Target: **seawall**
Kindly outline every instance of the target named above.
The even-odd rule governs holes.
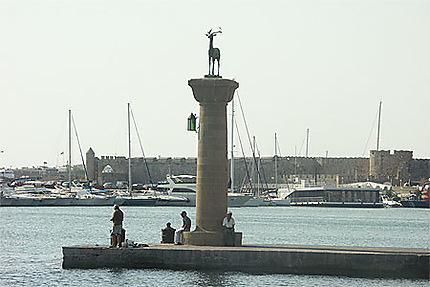
[[[147,247],[131,248],[109,248],[105,246],[87,245],[69,246],[63,247],[63,268],[80,268],[84,269],[99,268],[152,268],[206,270],[224,270],[263,274],[278,273],[326,275],[336,275],[356,277],[382,277],[405,278],[429,278],[430,249],[366,247],[305,246],[301,245],[247,245],[239,247],[224,247],[158,244],[151,245]]]
[[[411,151],[372,151],[370,157],[312,157],[290,156],[278,157],[276,161],[278,183],[284,184],[292,181],[295,177],[315,183],[332,185],[365,181],[369,180],[379,182],[390,182],[394,185],[400,185],[410,180],[417,182],[430,177],[430,159],[414,159]],[[196,174],[197,158],[172,158],[132,158],[132,176],[135,182],[148,183],[149,179],[146,164],[148,165],[151,172],[152,179],[154,183],[165,179],[166,174]],[[86,161],[90,180],[96,181],[100,184],[107,182],[128,181],[128,159],[123,156],[106,156],[96,157],[94,152],[91,148],[87,153]],[[262,157],[258,159],[261,169],[262,182],[274,184],[275,164],[275,157]],[[253,158],[235,158],[235,183],[241,182],[248,174],[245,162],[249,165],[253,162]],[[111,167],[110,172],[103,172],[107,166]],[[257,178],[257,174],[251,174],[252,178]]]

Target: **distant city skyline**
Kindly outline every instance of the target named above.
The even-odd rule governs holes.
[[[212,3],[164,1],[130,1],[126,2],[89,0],[84,2],[20,1],[5,0],[0,3],[0,31],[3,40],[0,49],[0,86],[1,104],[0,167],[53,166],[64,164],[68,156],[68,109],[72,110],[83,152],[92,147],[98,157],[105,155],[128,156],[127,131],[127,103],[131,103],[146,157],[197,157],[197,134],[186,130],[186,120],[190,113],[199,113],[199,107],[188,84],[188,79],[204,77],[208,69],[208,40],[205,34],[211,28],[222,27],[223,33],[214,37],[214,46],[221,50],[221,76],[239,81],[238,94],[243,107],[251,140],[255,136],[261,156],[274,156],[274,136],[276,132],[282,156],[305,155],[306,129],[310,130],[309,157],[369,157],[369,151],[376,149],[376,129],[378,105],[382,100],[381,135],[380,150],[411,150],[414,158],[430,158],[430,24],[430,2],[422,0],[367,1],[313,0],[295,1],[218,1],[215,9]],[[251,156],[250,145],[236,94],[235,106],[240,136],[235,135],[235,157]],[[132,126],[132,157],[142,157],[136,133]],[[78,165],[81,161],[74,134],[72,163]],[[228,109],[229,133],[231,105]]]

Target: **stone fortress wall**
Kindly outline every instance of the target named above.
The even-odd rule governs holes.
[[[310,183],[334,185],[366,181],[383,182],[389,182],[394,185],[402,185],[408,182],[417,183],[426,180],[430,177],[430,159],[413,159],[413,151],[378,151],[372,150],[369,158],[364,157],[348,158],[316,157],[302,157],[286,156],[277,158],[277,178],[279,185],[307,179]],[[90,180],[102,184],[107,182],[128,181],[128,158],[121,156],[106,156],[96,157],[94,151],[90,148],[86,156],[86,164]],[[145,158],[153,183],[164,180],[167,174],[196,174],[197,158],[172,158]],[[254,184],[257,182],[257,173],[253,158],[235,158],[235,187],[245,182],[249,183],[248,174]],[[275,184],[275,157],[263,157],[256,162],[259,164],[260,182],[271,185]],[[143,158],[131,158],[132,182],[137,183],[150,183],[148,172]]]

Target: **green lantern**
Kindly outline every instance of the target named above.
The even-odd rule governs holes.
[[[188,117],[187,122],[187,130],[190,131],[196,131],[196,117],[192,112],[191,115]]]

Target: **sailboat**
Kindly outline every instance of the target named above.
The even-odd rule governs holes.
[[[251,175],[249,179],[250,188],[253,193],[250,193],[251,197],[249,201],[244,205],[248,207],[266,206],[270,205],[270,200],[264,196],[262,196],[262,191],[260,190],[263,186],[261,179],[261,164],[260,160],[261,160],[257,146],[255,136],[253,138],[252,151],[253,163],[252,161]],[[253,180],[255,172],[256,174],[257,182],[253,184]],[[258,154],[258,158],[257,160],[256,151]]]
[[[88,176],[83,158],[78,135],[73,119],[71,110],[68,110],[68,117],[69,126],[68,137],[68,156],[69,156],[67,165],[68,181],[63,184],[58,188],[43,189],[39,188],[36,189],[34,184],[32,190],[31,190],[24,186],[27,189],[14,189],[15,193],[5,196],[1,195],[0,206],[6,205],[11,206],[105,206],[114,205],[115,197],[111,196],[101,195],[94,193],[89,188]],[[86,181],[76,182],[72,181],[72,167],[71,162],[72,148],[72,122],[78,144],[85,173]]]
[[[63,198],[58,198],[57,201],[71,201],[68,205],[75,206],[106,206],[113,205],[115,200],[115,196],[109,196],[92,193],[88,179],[88,175],[81,148],[77,131],[76,126],[73,119],[71,110],[69,110],[69,115],[68,148],[68,162],[67,166],[68,176],[68,182],[67,186],[68,190],[68,193],[63,195]],[[72,125],[75,131],[75,135],[79,149],[82,162],[84,169],[86,181],[83,183],[77,184],[72,181],[71,167],[72,151]],[[61,205],[60,203],[55,205]]]
[[[231,102],[231,155],[230,178],[230,191],[228,194],[228,205],[231,206],[238,206],[236,205],[247,207],[254,207],[258,206],[265,205],[264,199],[255,196],[251,193],[239,193],[235,192],[235,186],[234,173],[235,167],[234,162],[235,164],[234,149],[234,133],[236,124],[235,120],[234,97]]]
[[[288,197],[288,195],[292,193],[291,192],[287,184],[287,188],[279,188],[278,183],[278,170],[277,172],[278,164],[278,153],[279,147],[277,138],[277,134],[275,132],[275,152],[274,159],[275,181],[275,185],[276,197],[270,199],[271,203],[270,205],[279,206],[289,206],[291,202],[291,201]]]
[[[137,193],[133,194],[132,188],[133,184],[132,180],[131,149],[131,138],[130,125],[130,121],[132,114],[130,103],[127,104],[128,118],[128,182],[127,193],[122,195],[117,196],[117,200],[116,201],[118,205],[131,206],[156,206],[157,204],[158,198],[153,196],[142,193]],[[135,120],[134,123],[137,131]],[[140,142],[140,138],[138,134],[139,140]],[[134,116],[133,119],[134,121]]]
[[[117,198],[119,200],[123,200],[121,205],[140,206],[184,206],[189,205],[189,199],[183,196],[177,196],[158,192],[158,191],[154,189],[154,183],[153,185],[151,174],[146,160],[137,126],[132,110],[130,103],[128,103],[128,182],[127,193],[118,195]],[[145,164],[149,179],[151,188],[143,192],[133,192],[132,166],[131,162],[132,158],[131,153],[131,134],[130,130],[131,124],[131,119],[133,119],[133,123],[135,128],[140,147]]]
[[[240,206],[246,206],[246,205],[252,197],[250,194],[238,193],[234,192],[235,183],[234,178],[234,130],[235,120],[234,111],[235,113],[234,106],[234,97],[231,102],[231,155],[230,178],[230,192],[228,192],[228,205],[229,207]]]

